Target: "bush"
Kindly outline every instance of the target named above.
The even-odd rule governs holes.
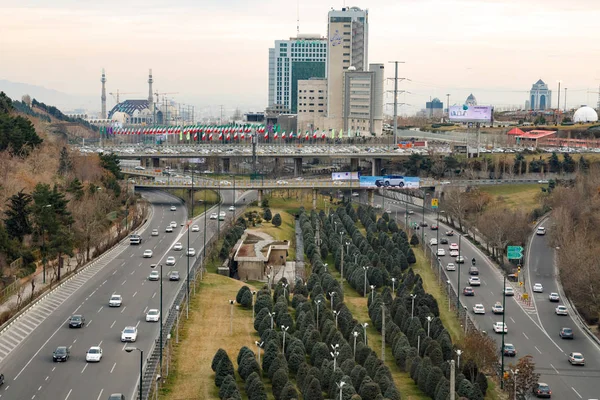
[[[252,307],[253,296],[251,292],[249,291],[245,291],[242,296],[239,302],[237,303],[241,304],[242,307],[249,309]]]
[[[311,382],[307,385],[307,388],[304,394],[304,399],[307,400],[323,400],[323,394],[319,380],[315,378],[312,378]]]
[[[215,377],[215,383],[217,387],[220,387],[228,375],[234,376],[235,373],[233,364],[232,363],[228,356],[227,357],[223,357],[217,366]]]
[[[285,385],[280,394],[279,400],[295,400],[299,399],[299,396],[297,391],[293,384],[288,380]]]
[[[413,246],[415,246],[419,244],[420,242],[418,236],[415,234],[413,234],[411,238],[410,243]]]
[[[274,215],[272,220],[272,224],[277,227],[281,226],[282,222],[282,219],[279,213],[278,213]]]
[[[280,368],[273,374],[272,379],[272,388],[273,394],[276,400],[280,400],[282,392],[284,388],[289,381],[287,369],[285,368]]]
[[[213,358],[212,362],[211,367],[214,372],[216,372],[218,364],[224,357],[228,357],[228,356],[227,352],[223,349],[221,348],[220,347]]]
[[[219,397],[222,399],[241,399],[241,395],[235,381],[235,378],[231,375],[227,375],[222,384],[219,390]]]
[[[266,208],[264,211],[263,215],[263,219],[267,221],[267,222],[271,221],[272,217],[272,214],[270,208]]]
[[[236,296],[236,301],[239,305],[242,301],[242,297],[244,293],[249,292],[251,295],[251,292],[248,286],[244,285],[239,290]]]

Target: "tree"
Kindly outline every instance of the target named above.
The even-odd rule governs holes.
[[[323,400],[323,394],[320,383],[318,379],[313,377],[306,387],[306,391],[304,394],[304,399],[307,400]]]
[[[555,173],[556,173],[560,172],[561,167],[561,163],[556,152],[553,152],[550,157],[549,162],[549,166],[550,172]]]
[[[272,389],[274,396],[276,400],[280,400],[282,392],[284,388],[289,381],[287,369],[285,368],[280,368],[272,375]]]
[[[271,221],[272,217],[272,214],[270,208],[265,208],[264,211],[263,215],[263,219],[268,222]]]
[[[281,217],[279,213],[278,213],[274,215],[272,219],[272,224],[277,227],[281,226],[282,222],[282,221]]]
[[[219,348],[215,354],[212,361],[211,366],[212,370],[216,372],[217,367],[219,363],[224,357],[228,357],[227,353],[224,349],[220,348]]]
[[[492,373],[496,367],[498,354],[496,341],[492,337],[483,334],[476,330],[471,330],[464,338],[462,342],[462,347],[465,353],[463,357],[465,363],[462,365],[467,365],[469,360],[474,361],[468,375],[465,370],[465,375],[474,383],[476,378],[477,372],[474,368],[478,368],[481,372]]]
[[[220,387],[225,380],[228,375],[234,376],[235,373],[233,365],[231,361],[227,355],[221,359],[217,366],[215,373],[215,383],[217,387]]]
[[[279,400],[298,400],[299,396],[297,391],[294,385],[288,380],[285,385],[280,394]]]
[[[417,235],[415,234],[414,233],[411,237],[410,244],[413,246],[417,246],[419,243],[419,239]]]
[[[15,238],[22,242],[25,235],[32,234],[32,229],[30,219],[30,212],[31,214],[30,206],[32,199],[31,195],[24,193],[22,189],[16,194],[10,197],[9,200],[8,210],[4,211],[7,218],[5,220],[6,231],[11,238]]]
[[[110,172],[111,172],[114,177],[115,178],[120,180],[124,177],[121,171],[120,165],[120,161],[117,154],[113,153],[107,154],[102,153],[99,155],[100,159],[100,163],[101,167]]]
[[[509,364],[508,371],[514,371],[518,368],[518,372],[516,375],[509,372],[508,377],[504,386],[505,390],[509,392],[509,393],[515,390],[515,375],[516,377],[516,390],[518,398],[523,398],[532,391],[534,386],[538,383],[540,374],[535,372],[535,363],[531,355],[527,355],[519,359],[516,366]]]
[[[64,176],[72,171],[73,167],[73,163],[71,159],[70,155],[66,147],[63,146],[63,147],[60,152],[59,159],[59,164],[58,173],[60,176]]]

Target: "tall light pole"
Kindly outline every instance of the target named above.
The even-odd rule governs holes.
[[[289,285],[288,283],[282,283],[282,285],[284,297],[286,300],[286,304],[288,300],[287,293],[287,289]]]
[[[335,372],[336,368],[336,364],[337,358],[339,355],[339,344],[334,344],[336,345],[331,344],[332,352],[330,352],[330,354],[332,357],[334,361],[333,371]]]
[[[159,316],[160,320],[160,334],[159,336],[160,344],[159,348],[160,352],[160,370],[162,374],[163,354],[163,266],[161,263],[160,266],[160,312]]]
[[[356,346],[357,338],[359,334],[357,331],[353,331],[354,343],[354,359],[356,359]]]
[[[336,384],[339,390],[339,400],[342,400],[343,398],[343,388],[346,383],[342,379],[342,381],[338,383],[336,381]]]
[[[385,335],[386,331],[385,324],[385,303],[381,303],[382,319],[382,333],[381,331],[382,337],[382,353],[381,358],[384,363],[385,363],[385,341],[386,337]]]
[[[369,266],[363,266],[364,272],[364,288],[363,297],[366,297],[367,283],[367,272],[369,268]]]
[[[281,329],[283,333],[283,354],[285,354],[285,344],[286,334],[289,328],[289,326],[287,326],[281,325]]]
[[[261,357],[260,350],[265,342],[261,342],[255,341],[255,343],[257,346],[258,364],[261,365],[260,360],[260,355]]]
[[[503,324],[502,329],[501,356],[501,374],[499,375],[503,376],[504,372],[504,353],[505,337],[504,332],[506,309],[506,295],[505,291],[506,287],[506,275],[504,275],[503,284],[502,295],[503,293],[503,313],[502,322]],[[501,379],[501,387],[503,390],[504,386],[504,379]]]
[[[338,317],[340,313],[339,311],[333,310],[333,313],[335,317],[335,324],[337,330],[338,327]]]
[[[334,305],[334,297],[336,294],[336,292],[334,291],[328,293],[330,297],[331,309],[335,314]]]
[[[426,318],[427,322],[427,334],[429,338],[430,335],[430,324],[433,318],[431,316],[427,316]]]
[[[254,307],[255,301],[255,297],[257,293],[257,291],[252,291],[252,313],[253,311],[252,321],[254,321],[255,317],[255,311]]]
[[[269,315],[271,320],[270,329],[272,330],[274,327],[274,314],[275,316],[274,312],[268,312],[268,316]]]
[[[366,322],[362,324],[361,324],[363,328],[364,336],[364,341],[365,347],[367,344],[367,334],[366,330],[369,324]]]
[[[519,372],[519,369],[512,370],[511,368],[512,377],[513,375],[514,391],[514,400],[517,400],[517,376]]]
[[[422,213],[421,233],[421,243],[423,243],[424,237],[425,228],[424,230],[425,221],[425,205],[426,199],[428,195],[427,193],[423,192],[423,196]]]
[[[396,278],[394,277],[391,278],[393,289],[393,294],[395,294],[395,286]]]
[[[415,294],[410,294],[411,299],[412,303],[411,310],[411,318],[414,318],[414,306],[415,298],[418,296]]]
[[[459,313],[460,309],[460,284],[461,262],[458,262],[460,260],[461,254],[461,239],[462,235],[458,235],[459,240],[458,245],[458,251],[459,253],[457,259],[458,269],[457,284],[457,305],[456,312]]]
[[[233,332],[233,310],[235,302],[235,300],[229,300],[229,304],[231,305],[230,310],[230,333],[232,336]]]
[[[204,229],[203,240],[204,244],[203,249],[203,260],[207,259],[206,258],[206,242],[207,222],[207,203],[206,194],[207,190],[205,188],[204,193]]]
[[[452,358],[452,360],[450,360],[450,400],[455,400],[455,362]]]
[[[319,329],[319,308],[322,301],[321,299],[317,299],[315,302],[317,307],[317,316],[316,325],[318,331]]]
[[[143,400],[143,350],[140,349],[136,347],[126,347],[125,350],[126,352],[130,353],[135,350],[136,350],[140,352],[140,374],[139,393],[139,400]]]
[[[397,99],[398,91],[398,63],[405,63],[402,61],[390,61],[395,64],[395,68],[394,85],[394,108],[393,133],[394,147],[397,143],[397,129],[398,109],[397,111],[398,105],[398,97]]]
[[[370,285],[371,293],[372,294],[371,298],[371,302],[375,301],[374,300],[374,297],[375,287],[376,289],[375,285]]]
[[[459,349],[456,350],[457,358],[457,369],[460,370],[460,358],[462,354],[463,351]]]

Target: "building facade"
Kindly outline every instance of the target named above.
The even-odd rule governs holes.
[[[426,116],[429,118],[439,118],[443,117],[444,111],[443,107],[443,103],[437,98],[435,98],[429,102],[426,102]]]
[[[529,102],[529,106],[531,110],[543,110],[550,109],[552,104],[551,99],[551,90],[548,89],[548,85],[540,79],[533,85],[530,91]]]
[[[299,35],[298,37],[287,40],[276,40],[274,48],[269,49],[269,92],[268,96],[269,108],[288,110],[292,113],[296,113],[298,109],[297,103],[298,97],[298,81],[316,77],[325,78],[327,54],[327,39],[317,35]]]

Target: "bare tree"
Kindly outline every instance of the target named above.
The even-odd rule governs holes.
[[[463,230],[463,225],[465,221],[467,214],[469,203],[467,195],[456,188],[451,188],[445,193],[444,200],[442,203],[442,206],[447,215],[453,220],[451,221],[456,220],[461,231]]]
[[[516,366],[509,363],[509,371],[519,371],[516,373],[509,372],[508,376],[505,383],[504,389],[512,394],[516,389],[517,398],[524,399],[531,393],[535,385],[538,383],[540,374],[535,372],[535,363],[531,355],[526,355],[518,360]]]
[[[471,360],[475,363],[471,365],[477,366],[482,373],[491,373],[496,370],[498,355],[497,346],[495,340],[491,337],[476,330],[471,330],[468,335],[463,338],[461,345],[465,353],[465,361]],[[471,371],[471,376],[475,375],[475,371]]]

